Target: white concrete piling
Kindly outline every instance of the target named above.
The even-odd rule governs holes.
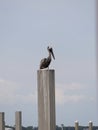
[[[21,111],[16,111],[15,114],[15,130],[22,130],[22,122]]]
[[[55,121],[55,71],[53,70],[39,70],[37,71],[38,81],[38,130],[55,130],[55,124],[56,126]]]
[[[75,121],[75,130],[79,130],[79,122],[77,121]]]
[[[89,130],[92,130],[93,124],[93,122],[91,121],[89,121]]]
[[[0,130],[5,130],[5,117],[4,112],[0,112]]]

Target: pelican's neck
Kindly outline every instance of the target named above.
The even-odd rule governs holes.
[[[51,61],[51,52],[49,52],[48,60],[49,58]]]

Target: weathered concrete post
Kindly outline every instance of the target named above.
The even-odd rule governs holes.
[[[93,125],[92,121],[89,121],[89,130],[92,130]]]
[[[75,121],[75,130],[79,130],[79,122],[77,121]]]
[[[15,111],[15,130],[22,130],[22,122],[21,111],[17,111],[16,113]]]
[[[4,112],[0,112],[0,130],[5,130],[5,118],[4,120],[5,116],[4,118]]]
[[[38,81],[38,130],[55,130],[55,124],[56,126],[55,121],[55,71],[53,70],[39,70],[37,71]]]

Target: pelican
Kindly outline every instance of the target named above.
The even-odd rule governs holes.
[[[41,60],[40,65],[40,69],[44,69],[48,67],[49,70],[49,66],[50,64],[52,59],[51,56],[51,54],[54,60],[55,58],[52,47],[49,47],[48,45],[47,49],[49,53],[49,56],[48,57]]]

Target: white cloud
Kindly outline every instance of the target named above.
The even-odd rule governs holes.
[[[36,91],[32,92],[27,92],[25,95],[24,93],[19,91],[20,87],[22,91],[23,89],[19,86],[21,85],[17,85],[15,82],[6,80],[0,80],[0,103],[3,104],[8,104],[23,103],[27,103],[34,102],[35,104],[36,100]]]
[[[77,83],[71,83],[69,84],[62,84],[64,85],[60,84],[62,85],[58,84],[56,86],[56,102],[57,104],[72,103],[77,103],[81,101],[87,101],[89,98],[90,101],[94,101],[94,97],[90,97],[87,95],[82,92],[84,91],[80,91],[85,89],[85,85]]]
[[[0,80],[0,103],[7,103],[12,102],[15,97],[16,86],[17,85],[12,82],[7,80]]]
[[[36,92],[32,93],[34,94],[29,93],[25,95],[21,94],[16,94],[15,101],[21,103],[25,104],[32,103],[30,104],[35,103],[36,103],[37,97],[36,99],[37,95],[36,97]]]
[[[70,83],[68,84],[57,84],[56,86],[57,88],[61,88],[65,90],[79,90],[84,88],[85,86],[85,85],[78,83]]]
[[[85,99],[85,96],[84,95],[70,94],[72,95],[68,94],[65,94],[65,90],[66,92],[65,88],[61,87],[62,88],[56,88],[56,103],[59,104],[63,104],[69,102],[79,102],[81,100]]]
[[[37,103],[37,90],[30,91],[29,89],[29,91],[24,93],[24,91],[22,90],[24,90],[23,86],[21,86],[12,81],[4,80],[0,80],[0,103],[3,104],[9,104],[24,103],[22,104],[35,103],[33,104]],[[81,101],[85,101],[89,99],[89,100],[93,102],[94,101],[94,97],[91,96],[89,97],[82,92],[80,91],[84,89],[85,89],[85,85],[84,85],[77,83],[72,83],[68,84],[57,84],[55,88],[56,98],[56,104],[60,104],[61,106],[61,104],[70,103],[68,102],[73,103],[77,103]],[[78,93],[79,91],[79,95]]]

